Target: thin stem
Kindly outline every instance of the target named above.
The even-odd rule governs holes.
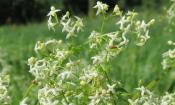
[[[34,85],[32,82],[30,85],[25,92],[24,91],[23,97],[24,99],[27,95],[28,96]]]
[[[64,92],[62,92],[63,97],[65,100],[68,105],[69,103],[67,99],[64,94]]]
[[[104,24],[105,24],[105,20],[106,18],[104,14],[103,19],[103,20],[101,28],[101,34],[103,32]]]
[[[104,74],[107,79],[107,80],[109,84],[110,85],[111,85],[111,81],[108,75],[108,74],[102,66],[100,64],[100,68],[101,67]],[[113,93],[109,93],[112,95],[114,103],[114,105],[117,105],[114,94]]]

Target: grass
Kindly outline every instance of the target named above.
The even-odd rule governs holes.
[[[138,47],[133,44],[135,43],[130,43],[130,45],[126,48],[124,52],[120,54],[117,58],[115,58],[113,62],[114,67],[111,68],[111,76],[117,80],[121,81],[121,82],[128,91],[131,91],[138,86],[138,80],[142,80],[144,85],[146,85],[158,77],[158,75],[162,72],[161,59],[162,53],[166,51],[168,48],[166,44],[168,40],[175,38],[174,34],[175,30],[173,30],[174,26],[168,24],[165,17],[161,14],[156,13],[144,12],[139,18],[148,20],[152,18],[156,18],[156,23],[152,27],[150,31],[151,38],[146,44],[146,46],[142,47]],[[38,24],[32,23],[32,24],[16,26],[17,25],[3,26],[0,27],[0,47],[4,50],[2,51],[8,55],[4,59],[12,66],[10,70],[11,82],[10,94],[12,95],[12,105],[18,105],[18,102],[22,99],[24,91],[28,88],[33,78],[29,72],[28,74],[29,69],[27,65],[27,59],[30,57],[35,55],[33,50],[35,43],[39,40],[44,41],[44,40],[56,38],[57,39],[64,39],[65,37],[64,33],[61,33],[61,31],[59,28],[55,33],[48,30],[46,23],[42,23]],[[100,18],[94,19],[90,19],[88,18],[84,19],[86,27],[83,32],[78,35],[77,43],[80,43],[87,38],[91,31],[92,30],[100,30],[99,24],[102,24],[102,18],[98,17]],[[161,92],[166,91],[169,87],[173,79],[167,74],[159,81],[157,86],[154,90],[161,95]],[[109,31],[114,30],[118,27],[110,24],[112,24],[117,20],[113,19],[106,22],[104,27],[104,31]]]

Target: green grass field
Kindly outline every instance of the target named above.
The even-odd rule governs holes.
[[[114,66],[111,72],[111,76],[117,80],[121,81],[128,91],[131,91],[138,86],[138,80],[142,80],[144,85],[148,84],[153,80],[157,78],[159,74],[163,71],[161,64],[162,58],[162,53],[166,51],[169,47],[167,45],[167,41],[171,39],[171,40],[175,40],[175,27],[169,24],[164,15],[156,13],[149,13],[140,13],[140,19],[144,19],[148,20],[155,17],[156,22],[151,28],[150,32],[151,38],[146,44],[146,45],[142,47],[138,47],[131,43],[129,44],[128,48],[117,57],[112,62]],[[27,25],[19,25],[0,26],[0,45],[2,52],[6,54],[4,58],[11,67],[9,71],[11,78],[10,94],[12,95],[12,105],[18,105],[18,103],[22,98],[24,92],[29,86],[33,78],[29,72],[29,68],[27,65],[27,59],[32,56],[36,56],[33,49],[35,44],[38,40],[44,41],[50,39],[64,39],[66,34],[62,33],[61,34],[61,30],[58,26],[56,32],[49,31],[46,23],[32,23]],[[86,38],[89,36],[91,30],[100,30],[99,24],[101,24],[102,18],[93,19],[84,19],[86,27],[83,32],[79,33],[77,40],[77,43],[81,43]],[[153,89],[160,95],[163,91],[167,91],[170,86],[172,81],[173,81],[172,77],[167,73],[158,83],[158,85]],[[115,22],[115,18],[114,20],[106,21],[105,24],[104,31],[108,32],[117,28],[117,27],[111,24]],[[34,90],[29,94],[35,94]],[[36,98],[36,94],[32,96]]]

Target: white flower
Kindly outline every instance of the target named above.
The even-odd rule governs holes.
[[[101,13],[105,13],[108,9],[108,5],[106,4],[101,3],[103,2],[97,1],[97,4],[92,8],[97,8],[97,12],[96,15],[99,15]]]
[[[122,13],[120,10],[118,5],[115,5],[113,12],[114,13],[116,14],[114,15],[121,15]]]
[[[143,86],[142,86],[138,88],[135,88],[141,92],[141,96],[148,95],[152,95],[152,93],[147,89]]]
[[[169,45],[175,45],[175,41],[174,43],[172,40],[170,40],[166,43]]]
[[[104,61],[104,57],[100,55],[97,55],[90,58],[93,60],[93,64],[99,64],[103,62]]]
[[[99,92],[97,90],[94,96],[89,96],[90,101],[91,100],[89,104],[87,105],[98,105],[101,100],[101,97]]]
[[[73,75],[71,71],[63,71],[63,72],[59,74],[59,76],[61,79],[62,80],[67,79],[71,77],[73,76],[71,75]]]
[[[97,46],[100,42],[101,41],[100,37],[100,33],[96,32],[97,31],[92,31],[89,37],[88,37],[90,45],[90,48],[98,47]]]
[[[35,46],[34,49],[35,52],[38,53],[41,51],[45,51],[46,47],[45,43],[44,43],[40,41],[38,41]]]
[[[34,76],[35,76],[35,79],[38,80],[46,79],[50,74],[50,73],[53,71],[49,70],[48,63],[45,59],[40,60],[36,61],[36,62],[33,67],[31,67],[29,72]]]
[[[8,86],[10,81],[9,77],[10,78],[9,76],[2,73],[0,73],[0,103],[3,105],[9,105],[10,103],[10,96],[8,94]]]
[[[49,17],[48,22],[48,29],[51,30],[51,28],[54,32],[55,30],[55,28],[54,28],[57,23],[53,23],[52,21],[52,17]]]
[[[55,16],[57,12],[62,11],[60,9],[56,9],[54,8],[56,7],[52,6],[51,5],[50,12],[46,15],[50,17],[51,16]]]
[[[76,16],[74,17],[78,20],[75,22],[74,28],[75,26],[78,33],[81,29],[82,31],[82,27],[85,26],[83,24],[83,20],[80,18]]]
[[[108,90],[106,91],[110,92],[115,93],[116,84],[111,85],[107,84]]]
[[[169,50],[163,54],[164,57],[175,58],[175,49],[171,50]]]
[[[35,65],[36,61],[36,58],[34,57],[32,57],[28,59],[28,64],[30,67],[31,68]]]
[[[57,58],[61,61],[65,59],[68,55],[69,53],[69,51],[63,50],[61,50],[57,49],[56,54],[56,58]]]
[[[50,12],[46,15],[49,16],[48,23],[48,27],[50,31],[51,28],[54,32],[55,31],[54,26],[58,24],[57,15],[56,13],[61,10],[57,9],[56,10],[54,6],[51,6],[51,8]],[[55,18],[56,22],[53,22],[53,18]]]
[[[61,23],[63,26],[62,32],[71,32],[69,31],[73,28],[69,25],[71,24],[71,19],[68,19],[67,22],[65,22],[61,21]]]
[[[61,21],[65,21],[65,20],[69,19],[70,13],[69,14],[68,10],[64,16],[62,16]]]
[[[125,25],[128,21],[126,17],[124,16],[120,19],[121,20],[117,22],[117,25],[119,25],[121,30],[123,30]]]
[[[46,85],[46,86],[38,91],[38,96],[39,104],[42,105],[58,105],[59,101],[56,99],[56,95],[57,96],[59,91],[61,90],[59,89],[50,87]]]

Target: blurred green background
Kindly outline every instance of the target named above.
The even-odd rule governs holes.
[[[99,26],[101,26],[102,21],[102,17],[95,17],[95,12],[92,8],[96,2],[95,0],[0,0],[0,49],[1,53],[0,58],[4,60],[6,64],[10,66],[9,71],[11,78],[10,90],[10,94],[12,97],[12,105],[17,105],[22,98],[24,92],[28,87],[33,79],[33,76],[28,72],[29,68],[27,64],[27,59],[32,56],[36,56],[33,50],[35,43],[39,40],[44,41],[50,39],[65,39],[65,33],[61,33],[61,27],[56,27],[56,32],[49,31],[47,27],[47,18],[46,16],[52,4],[63,11],[57,15],[61,15],[60,16],[68,10],[73,14],[83,17],[85,28],[83,32],[79,33],[78,38],[74,41],[80,43],[87,38],[92,30],[99,30]],[[167,41],[175,39],[175,25],[168,23],[167,16],[167,9],[171,4],[169,0],[103,0],[103,2],[109,4],[111,9],[116,3],[120,6],[123,11],[133,10],[139,13],[139,19],[147,21],[155,17],[156,23],[151,27],[150,32],[151,38],[144,47],[137,47],[132,43],[129,44],[128,48],[116,58],[112,62],[114,66],[112,69],[111,73],[111,77],[121,82],[128,91],[131,91],[138,86],[138,80],[142,80],[145,85],[157,78],[158,75],[163,71],[161,65],[162,57],[162,53],[166,51],[169,47],[167,45]],[[161,95],[163,91],[167,91],[173,80],[173,76],[172,78],[168,73],[158,84],[158,85],[154,91]],[[105,24],[104,31],[108,32],[116,29],[115,23],[117,19],[108,20]],[[34,97],[38,97],[34,92],[29,94]]]

